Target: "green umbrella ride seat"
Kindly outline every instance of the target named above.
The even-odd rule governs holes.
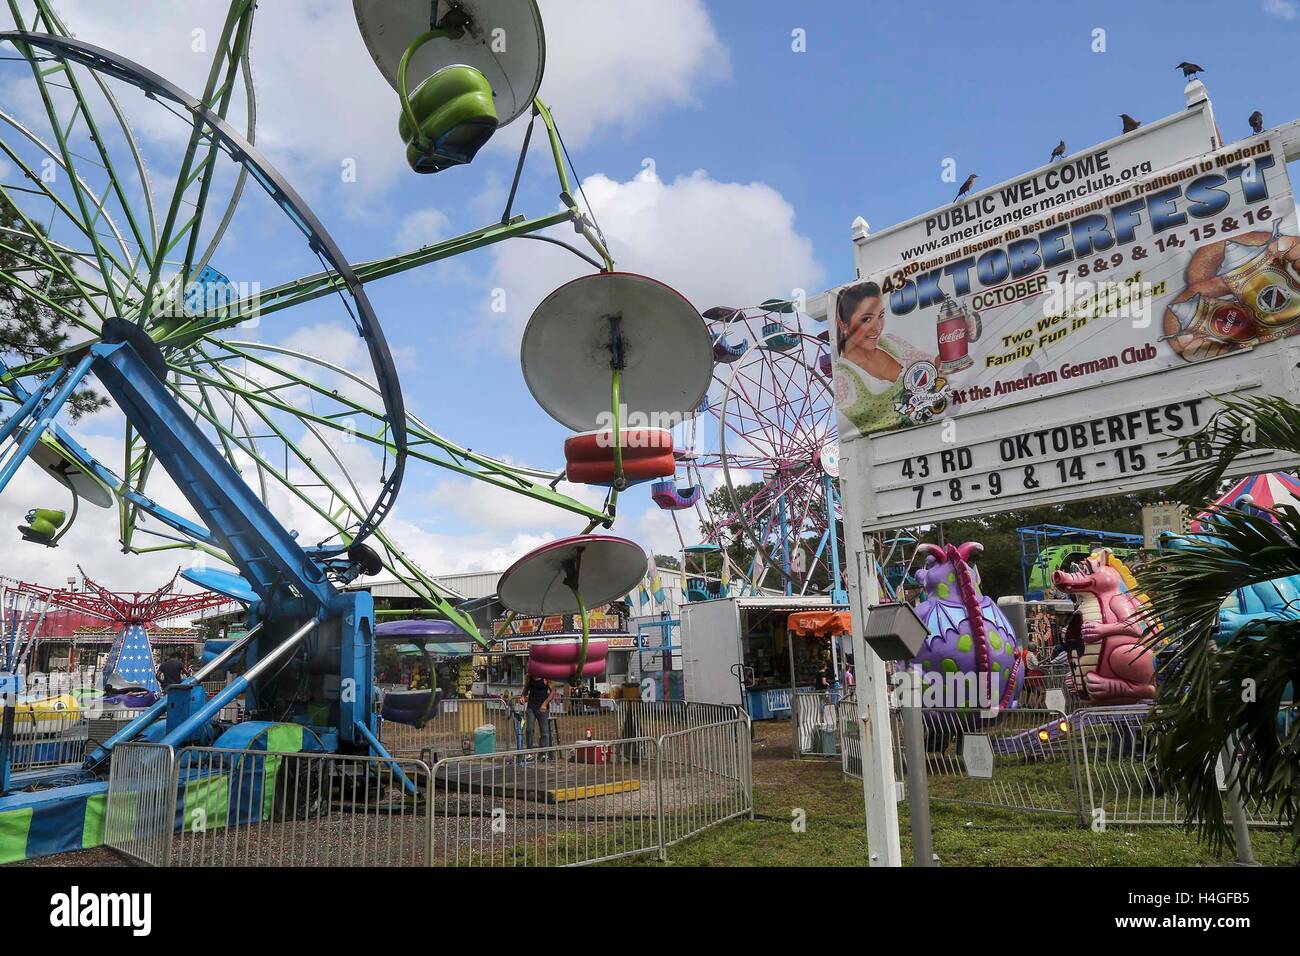
[[[420,173],[435,173],[451,166],[469,163],[498,127],[498,118],[490,83],[482,73],[472,67],[457,64],[439,70],[420,83],[409,97],[409,110],[404,108],[398,124],[399,133],[406,144],[407,160],[413,170]]]

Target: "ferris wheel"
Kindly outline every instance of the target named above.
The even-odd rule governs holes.
[[[715,307],[704,312],[713,344],[714,372],[710,393],[684,428],[686,451],[680,455],[680,483],[657,483],[652,495],[661,508],[674,512],[694,509],[702,527],[702,542],[683,545],[688,574],[691,556],[721,555],[720,580],[696,588],[698,598],[731,589],[752,593],[775,590],[790,594],[830,593],[837,601],[847,600],[842,569],[841,512],[838,485],[839,463],[828,332],[797,310],[793,301],[772,299],[750,308]],[[753,555],[747,568],[731,569],[727,547],[738,542]],[[722,508],[711,507],[703,489],[720,484],[725,490]]]
[[[529,218],[508,207],[500,221],[457,237],[385,258],[352,265],[312,209],[255,146],[257,109],[249,58],[255,3],[231,0],[203,90],[194,95],[125,57],[74,38],[47,0],[6,0],[15,29],[3,34],[0,82],[27,92],[34,109],[0,109],[0,288],[7,299],[71,330],[64,343],[33,343],[11,367],[0,362],[0,420],[16,447],[0,459],[0,489],[28,456],[52,478],[50,506],[34,510],[20,531],[28,542],[55,547],[83,506],[116,508],[122,550],[138,554],[183,548],[229,562],[238,543],[219,542],[182,509],[149,441],[127,413],[123,458],[112,466],[94,457],[55,416],[60,406],[84,393],[86,350],[93,343],[131,342],[149,362],[160,383],[268,509],[287,521],[315,559],[366,553],[365,574],[385,569],[443,615],[471,629],[456,594],[423,570],[383,526],[410,465],[428,464],[542,502],[590,527],[610,524],[610,508],[593,507],[554,489],[564,471],[520,466],[447,439],[406,408],[388,344],[367,294],[367,284],[456,255],[568,222],[591,250],[559,243],[605,272],[613,267],[600,234],[573,196],[562,139],[538,93],[545,55],[539,14],[531,0],[501,4],[355,1],[359,30],[377,64],[399,94],[394,113],[412,170],[426,174],[469,162],[495,129],[523,116],[549,134],[562,209]],[[275,329],[317,328],[330,322],[355,332],[363,346],[360,362],[347,362],[275,340]],[[277,254],[255,258],[232,235],[269,234]],[[500,30],[521,39],[501,54],[492,43]],[[443,19],[431,30],[431,9]]]

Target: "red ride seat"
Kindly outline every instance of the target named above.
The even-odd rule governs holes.
[[[672,475],[676,468],[672,434],[666,428],[624,428],[619,431],[624,476],[629,485]],[[615,474],[614,445],[610,429],[575,434],[565,441],[566,477],[570,482],[607,486],[613,483]]]

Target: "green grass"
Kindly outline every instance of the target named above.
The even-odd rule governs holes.
[[[760,744],[753,763],[756,820],[736,820],[713,828],[669,849],[667,866],[862,866],[867,858],[861,783],[842,777],[838,761],[789,759],[789,723],[767,723],[755,725]],[[934,848],[943,866],[1193,866],[1230,864],[1233,858],[1218,856],[1199,843],[1195,834],[1176,827],[1112,827],[1101,834],[1079,827],[1072,815],[1029,814],[932,800],[931,813]],[[1295,865],[1287,837],[1275,831],[1253,830],[1252,843],[1257,861],[1269,865]],[[912,852],[906,804],[899,805],[904,862],[910,865]],[[803,809],[807,826],[802,833],[792,828],[794,810]],[[626,865],[660,865],[651,859],[639,858],[622,861]],[[943,792],[946,781],[937,781],[936,792]]]

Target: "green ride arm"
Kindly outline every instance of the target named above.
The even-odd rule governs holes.
[[[579,682],[588,657],[589,641],[589,620],[587,608],[580,592],[575,585],[569,582],[568,586],[578,604],[582,628],[582,642],[580,656],[573,676],[570,680],[570,684],[576,686]]]
[[[413,130],[418,148],[423,151],[427,148],[428,142],[415,115],[408,92],[407,75],[410,61],[415,52],[426,43],[437,38],[450,36],[444,29],[433,29],[417,37],[405,50],[399,62],[398,71],[398,94],[403,114]]]

